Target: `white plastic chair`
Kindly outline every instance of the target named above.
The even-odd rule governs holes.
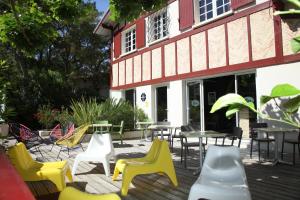
[[[209,146],[206,157],[199,177],[192,187],[189,194],[189,200],[207,199],[212,200],[251,200],[251,196],[248,187],[246,175],[244,169],[241,159],[240,154],[238,147],[233,146],[229,147],[213,146]]]
[[[99,134],[95,132],[96,133],[93,133],[92,137],[85,152],[81,153],[80,153],[76,156],[72,170],[72,175],[74,175],[78,166],[79,162],[84,161],[94,161],[103,163],[103,165],[105,172],[106,176],[110,176],[110,169],[109,162],[112,157],[114,157],[114,148],[112,144],[111,134]]]

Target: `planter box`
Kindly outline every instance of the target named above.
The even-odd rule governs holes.
[[[123,133],[123,139],[133,139],[140,138],[142,134],[142,132],[140,131],[127,131]],[[117,134],[112,134],[111,137],[112,135],[112,139],[118,139],[121,137]]]
[[[8,135],[9,129],[9,125],[4,123],[2,124],[0,124],[0,136],[3,136],[4,137]]]
[[[44,137],[49,136],[51,131],[52,130],[48,130],[44,129],[46,130],[40,130],[38,131],[39,135],[39,136]]]

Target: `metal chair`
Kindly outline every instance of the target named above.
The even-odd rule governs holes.
[[[35,148],[35,150],[39,152],[43,158],[43,155],[40,150],[39,147],[44,142],[43,138],[40,137],[37,132],[32,131],[31,129],[22,124],[14,123],[10,123],[9,126],[9,135],[13,136],[17,141],[17,142],[21,142],[25,145],[27,149]]]
[[[295,165],[295,146],[298,145],[299,157],[300,155],[300,130],[299,128],[298,134],[298,138],[296,139],[286,139],[285,137],[285,133],[283,133],[282,145],[281,158],[283,161],[283,154],[285,143],[292,144],[293,146],[293,165]]]
[[[185,169],[187,166],[186,162],[187,158],[187,154],[189,153],[189,147],[199,147],[199,142],[189,142],[186,137],[181,134],[180,133],[181,145],[181,164],[183,160],[184,157],[184,165]],[[181,126],[181,132],[191,131],[195,131],[195,130],[192,126],[188,125],[184,125],[186,126]],[[206,147],[207,141],[207,137],[206,139],[206,143],[202,143],[202,147],[204,150],[204,155],[206,154],[205,145]],[[183,154],[184,151],[184,156]]]
[[[230,140],[231,140],[231,145],[229,146],[233,146],[234,145],[234,141],[237,140],[239,140],[238,145],[239,148],[241,143],[243,131],[240,127],[234,127],[231,134],[229,134],[225,137],[223,139],[222,146],[226,145],[225,144],[225,140],[226,138]]]
[[[260,155],[261,155],[260,151],[261,143],[267,143],[267,157],[269,157],[269,148],[270,142],[275,142],[275,139],[269,138],[269,137],[268,133],[264,133],[266,134],[266,137],[260,138],[258,136],[258,131],[255,129],[260,128],[266,128],[268,127],[267,123],[251,123],[249,129],[250,130],[249,135],[251,139],[250,146],[250,158],[252,159],[253,141],[256,141],[258,144],[258,152],[259,162],[260,160]]]
[[[121,144],[123,144],[123,139],[124,125],[124,121],[121,121],[120,125],[113,125],[110,132],[112,134],[118,134],[120,136]]]

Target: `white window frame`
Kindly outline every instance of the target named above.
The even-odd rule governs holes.
[[[213,21],[215,21],[219,19],[227,16],[232,14],[233,12],[231,6],[231,0],[229,0],[230,4],[230,10],[219,15],[217,15],[217,0],[212,0],[213,12],[213,17],[204,21],[200,21],[200,11],[199,0],[194,0],[194,15],[195,25],[192,27],[197,27],[203,25],[204,25]]]
[[[135,51],[136,51],[137,47],[136,46],[136,39],[137,41],[136,32],[136,27],[135,25],[131,27],[122,32],[122,56],[129,54]],[[135,32],[135,38],[133,41],[132,37],[132,33],[131,35],[130,46],[131,44],[131,49],[130,51],[126,51],[126,34],[133,31],[134,30]]]
[[[168,12],[168,7],[166,7],[161,10],[155,13],[148,17],[147,22],[147,41],[148,45],[156,43],[165,39],[169,37],[170,33],[170,16]],[[162,36],[156,39],[155,40],[154,25],[154,19],[159,16],[161,16],[160,19],[160,34]],[[166,14],[165,20],[166,18],[165,25],[163,22],[163,14]],[[167,35],[163,36],[164,32],[164,25],[166,28],[166,34]],[[154,37],[151,37],[152,35]],[[151,38],[149,39],[150,36]]]

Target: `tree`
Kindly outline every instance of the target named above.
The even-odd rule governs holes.
[[[131,21],[138,18],[139,17],[141,13],[149,12],[157,10],[167,5],[168,0],[125,0],[127,1],[121,0],[110,0],[110,7],[111,17],[110,17],[113,21],[118,22]]]
[[[93,34],[93,30],[98,22],[100,14],[96,9],[95,4],[89,1],[73,0],[20,0],[16,1],[8,0],[0,1],[0,60],[5,60],[9,68],[9,73],[0,75],[4,80],[12,80],[10,87],[6,92],[9,105],[15,109],[18,115],[10,119],[26,123],[34,121],[33,117],[40,105],[50,104],[55,107],[69,106],[72,99],[76,100],[82,96],[95,97],[99,100],[104,99],[108,96],[107,92],[100,97],[99,91],[108,90],[109,56],[109,45],[100,36]]]

